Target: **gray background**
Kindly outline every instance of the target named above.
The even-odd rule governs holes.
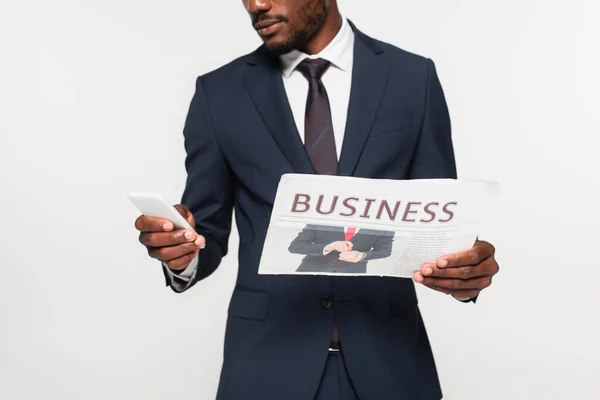
[[[226,309],[236,273],[237,236],[233,231],[230,256],[212,277],[182,296],[165,289],[159,265],[148,258],[132,225],[138,214],[124,196],[131,191],[157,191],[177,203],[184,185],[182,126],[197,75],[212,70],[260,44],[240,1],[175,0],[31,1],[0,2],[0,199],[2,288],[0,294],[0,399],[213,399],[219,374]],[[600,64],[596,39],[600,36],[597,2],[577,0],[442,1],[340,1],[342,12],[367,34],[434,59],[450,105],[459,173],[464,178],[497,180],[503,184],[497,214],[481,237],[495,243],[501,272],[476,306],[461,304],[448,297],[419,287],[420,300],[447,399],[592,399],[599,392],[598,289],[600,274],[597,255],[598,227],[597,195]]]

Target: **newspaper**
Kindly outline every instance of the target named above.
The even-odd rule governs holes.
[[[435,262],[441,255],[472,248],[498,189],[497,183],[482,181],[463,181],[451,179],[389,180],[302,174],[284,174],[280,181],[260,262],[258,274],[374,276],[388,276],[409,278],[427,262]]]

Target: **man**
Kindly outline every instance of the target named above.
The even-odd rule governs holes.
[[[141,243],[147,246],[150,256],[162,261],[168,285],[176,292],[187,290],[213,272],[227,252],[233,209],[240,237],[238,277],[228,311],[222,371],[217,398],[227,400],[392,399],[438,399],[442,397],[436,369],[411,280],[378,277],[274,276],[256,274],[278,184],[282,173],[313,173],[388,179],[456,178],[456,172],[447,107],[433,62],[368,37],[341,16],[335,0],[243,0],[244,5],[264,44],[257,50],[197,79],[195,91],[184,128],[187,180],[179,210],[197,231],[173,231],[172,222],[143,217],[136,221]],[[448,255],[414,273],[414,281],[465,301],[472,300],[487,286],[498,269],[491,244],[479,241],[472,249],[458,254]]]
[[[312,225],[308,224],[292,242],[289,247],[290,253],[306,255],[295,272],[365,273],[366,273],[368,261],[378,259],[386,258],[391,255],[394,235],[392,231],[382,231],[352,227],[336,227]]]

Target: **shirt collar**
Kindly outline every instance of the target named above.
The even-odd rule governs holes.
[[[313,55],[309,55],[298,50],[294,50],[281,56],[280,59],[282,63],[283,74],[287,79],[302,61],[307,58],[322,58],[328,61],[337,68],[343,71],[348,71],[351,66],[352,60],[354,40],[354,32],[346,19],[342,17],[342,26],[334,38],[320,53]]]

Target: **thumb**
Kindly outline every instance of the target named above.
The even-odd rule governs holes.
[[[173,206],[178,210],[178,211],[186,220],[192,227],[195,225],[195,221],[193,215],[187,206],[186,206],[182,204],[177,204]]]

